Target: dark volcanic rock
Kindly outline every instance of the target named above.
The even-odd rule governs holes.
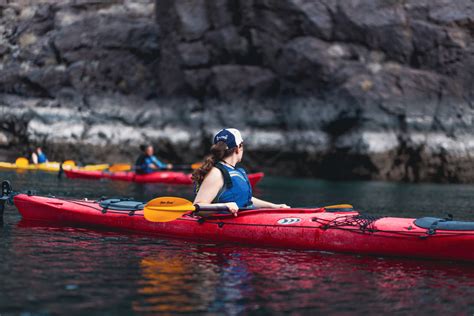
[[[67,151],[82,159],[100,158],[115,161],[132,158],[136,152],[128,150],[145,141],[155,143],[165,158],[178,161],[199,159],[206,152],[212,133],[225,126],[239,127],[245,135],[248,164],[284,173],[343,179],[350,178],[431,181],[474,182],[474,143],[472,139],[474,114],[474,3],[470,0],[342,0],[160,0],[152,1],[110,0],[52,1],[0,3],[0,143],[4,148],[42,142],[59,158]],[[73,144],[91,145],[91,157],[87,158]]]
[[[147,98],[160,94],[156,75],[159,62],[159,30],[151,15],[134,17],[113,7],[114,1],[104,1],[82,2],[79,6],[76,1],[72,6],[51,1],[51,3],[18,7],[10,6],[6,10],[11,12],[2,24],[7,34],[4,50],[9,49],[11,53],[3,56],[2,65],[7,71],[0,80],[0,89],[5,92],[31,96],[54,97],[61,88],[72,86],[78,93],[85,94],[111,92],[120,92],[126,94],[135,94]],[[97,11],[98,8],[109,9],[110,13]],[[14,76],[7,74],[11,68]],[[123,8],[123,4],[116,5]]]

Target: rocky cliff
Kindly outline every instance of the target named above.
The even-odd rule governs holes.
[[[47,146],[52,155],[89,161],[102,158],[111,161],[132,159],[140,142],[153,142],[165,158],[177,161],[193,161],[206,153],[212,133],[225,125],[240,128],[245,136],[248,165],[278,173],[344,179],[353,178],[416,181],[474,182],[474,126],[474,3],[470,0],[337,0],[176,0],[137,1],[121,0],[20,1],[0,0],[0,143],[14,158],[23,145],[39,143]]]

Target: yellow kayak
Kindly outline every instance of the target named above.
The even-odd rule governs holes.
[[[0,163],[0,168],[3,169],[12,169],[17,170],[15,169],[22,170],[31,170],[35,169],[35,165],[19,166],[18,167],[15,163],[1,162]]]
[[[59,172],[61,163],[57,162],[49,162],[38,164],[30,164],[26,158],[21,157],[16,160],[16,163],[0,162],[0,169],[17,170],[36,170],[54,172]],[[83,167],[76,166],[74,161],[68,160],[63,163],[63,169],[68,170],[76,170],[99,171],[104,170],[110,167],[109,164],[100,164],[81,166]]]

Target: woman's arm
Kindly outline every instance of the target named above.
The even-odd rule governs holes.
[[[150,159],[151,161],[150,168],[154,169],[158,168],[159,169],[167,169],[168,165],[162,162],[155,156],[151,156]]]
[[[195,198],[193,204],[201,206],[216,205],[220,205],[228,208],[236,217],[238,209],[237,204],[233,202],[225,203],[211,203],[215,198],[219,192],[219,190],[223,187],[224,183],[223,177],[220,171],[216,168],[212,168],[208,174],[207,174],[199,188],[199,189]]]
[[[252,197],[252,201],[253,205],[257,208],[289,208],[291,207],[285,204],[277,204],[262,200],[255,197]]]

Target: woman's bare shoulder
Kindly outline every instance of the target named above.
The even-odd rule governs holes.
[[[213,167],[206,176],[206,178],[209,178],[209,180],[216,180],[222,178],[220,170],[215,167]]]

